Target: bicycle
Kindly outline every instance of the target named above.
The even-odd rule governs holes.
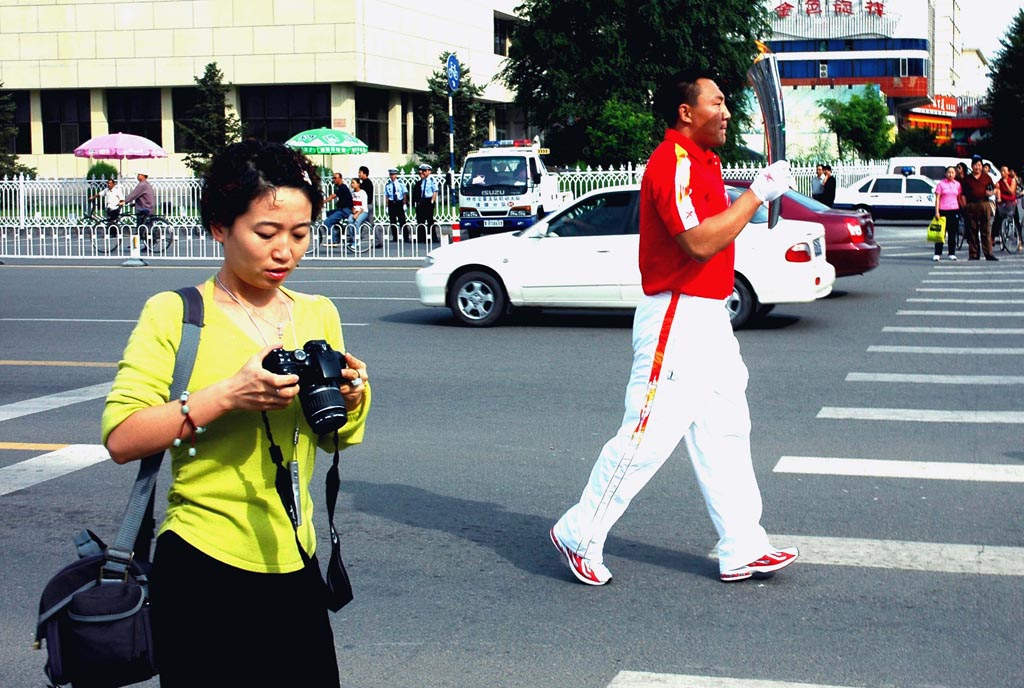
[[[112,223],[105,217],[91,226],[93,246],[98,253],[107,254],[120,250],[122,241],[130,242],[132,236],[138,234],[140,248],[151,254],[164,254],[174,241],[174,227],[165,217],[153,215],[139,223],[136,214],[121,214],[116,222]]]
[[[996,222],[997,231],[993,230],[993,235],[999,237],[1002,250],[1009,253],[1016,253],[1020,244],[1019,228],[1016,221],[1015,212],[1016,208],[1013,207],[1004,212],[1001,210],[997,213]]]

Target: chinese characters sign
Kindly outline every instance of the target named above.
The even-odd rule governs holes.
[[[824,14],[843,15],[852,16],[859,13],[880,17],[885,15],[885,2],[881,0],[802,0],[795,0],[791,2],[784,0],[782,2],[774,6],[772,10],[779,19],[784,19],[802,14],[809,16],[819,16]]]

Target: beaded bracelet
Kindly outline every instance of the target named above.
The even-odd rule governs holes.
[[[205,427],[196,425],[190,415],[190,408],[187,403],[190,393],[186,391],[182,393],[179,399],[181,405],[180,410],[184,418],[178,434],[181,435],[187,426],[191,428],[191,446],[188,451],[188,455],[192,457],[196,456],[196,435],[204,433],[206,429]],[[182,439],[178,437],[173,440],[173,447],[179,447],[182,443]]]

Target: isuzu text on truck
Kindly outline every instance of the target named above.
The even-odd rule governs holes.
[[[519,230],[529,227],[546,214],[562,208],[571,197],[570,193],[559,192],[557,176],[547,171],[539,155],[546,152],[528,139],[485,141],[481,149],[471,152],[466,156],[460,178],[459,191],[459,219],[462,239],[474,238],[483,235]]]

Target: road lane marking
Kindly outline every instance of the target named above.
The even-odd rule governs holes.
[[[1016,411],[959,411],[924,409],[824,407],[818,413],[816,418],[823,419],[858,420],[914,422],[993,424],[1024,424],[1024,412]]]
[[[47,481],[110,459],[108,452],[102,445],[92,445],[74,444],[0,469],[0,496]]]
[[[1024,328],[967,328],[945,327],[909,327],[887,326],[882,328],[882,332],[905,333],[953,334],[978,335],[996,334],[1013,335],[1019,335],[1024,334]]]
[[[912,461],[802,456],[781,456],[773,471],[777,473],[788,473],[914,479],[1009,483],[1024,483],[1024,466],[1007,464],[975,464],[959,462]]]
[[[1020,311],[956,311],[934,310],[898,310],[896,315],[925,316],[958,317],[1024,317],[1024,312]]]
[[[0,422],[36,413],[48,411],[69,405],[104,397],[109,393],[112,382],[105,382],[90,386],[35,398],[0,406]]]
[[[943,303],[960,304],[1011,305],[1015,305],[1024,304],[1024,300],[1020,299],[980,299],[944,298],[911,297],[906,299],[907,302],[918,303]]]
[[[44,443],[30,443],[8,442],[0,442],[0,450],[21,450],[44,451],[60,449],[69,445],[63,443],[56,444]]]
[[[867,348],[867,352],[884,353],[903,353],[957,355],[1019,355],[1024,354],[1024,348],[1018,347],[940,347],[918,346],[888,345],[872,345]]]
[[[921,280],[922,283],[937,284],[1016,284],[1024,282],[1024,279],[1008,278],[985,279],[967,278],[962,279],[925,279]]]
[[[786,546],[800,547],[800,556],[797,563],[823,565],[891,569],[926,572],[1010,576],[1021,576],[1024,572],[1024,548],[1020,547],[903,541],[828,537],[785,534],[772,534],[770,540]]]
[[[620,671],[606,688],[857,688],[859,687],[789,682],[783,681],[733,678],[645,672]]]
[[[996,288],[992,289],[982,288],[952,288],[944,287],[942,288],[916,288],[914,291],[926,293],[936,292],[941,293],[996,293],[1000,294],[1011,293],[1024,293],[1024,288]]]
[[[118,362],[94,362],[72,361],[50,361],[28,360],[0,360],[0,365],[13,366],[36,366],[59,367],[92,367],[115,368],[118,366]]]
[[[96,319],[74,318],[20,318],[6,317],[0,319],[3,322],[35,322],[82,323],[86,322],[91,323],[136,323],[138,319]]]
[[[852,382],[885,382],[931,384],[959,384],[982,385],[1019,385],[1024,384],[1024,376],[968,375],[920,374],[876,373],[852,372],[847,374],[845,381]]]
[[[830,537],[788,534],[769,534],[770,541],[786,547],[796,546],[801,550],[797,564],[823,565],[925,572],[1009,576],[1024,576],[1024,547],[945,543]],[[707,555],[717,561],[716,549]]]

